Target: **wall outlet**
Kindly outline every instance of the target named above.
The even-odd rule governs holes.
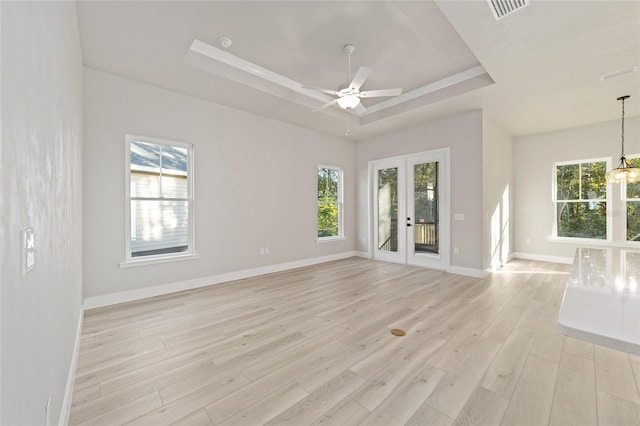
[[[261,247],[260,250],[260,255],[265,255],[265,248]]]
[[[465,216],[464,213],[455,213],[454,216],[454,220],[457,221],[463,221],[465,220]]]
[[[526,238],[525,242],[528,246],[529,245],[531,244],[531,240],[530,238]]]
[[[264,249],[265,255],[269,255],[270,253],[270,249],[269,247],[265,247]]]
[[[457,255],[460,254],[460,251],[459,247],[454,247],[453,249],[453,253]]]

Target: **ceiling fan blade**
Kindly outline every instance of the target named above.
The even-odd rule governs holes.
[[[326,89],[314,86],[304,85],[301,87],[304,89],[312,90],[320,92],[337,96],[339,95],[339,92],[338,92],[334,90]]]
[[[349,86],[352,89],[358,90],[366,80],[372,72],[372,69],[368,67],[362,66],[358,70],[352,81]]]
[[[316,112],[317,112],[333,105],[337,103],[338,101],[338,99],[334,99],[334,100],[325,104],[320,107],[313,110],[311,111]]]
[[[362,98],[382,97],[395,96],[399,96],[402,92],[402,88],[396,88],[394,89],[386,89],[366,91],[360,92],[359,95]]]
[[[367,112],[367,110],[362,103],[359,103],[353,110],[359,114],[363,114]]]

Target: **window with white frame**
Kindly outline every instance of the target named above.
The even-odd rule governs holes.
[[[625,183],[622,188],[623,194],[623,200],[625,204],[626,216],[626,241],[633,242],[640,242],[640,182]],[[640,156],[633,158],[627,158],[627,164],[631,167],[640,168]]]
[[[604,240],[608,240],[611,233],[607,210],[609,198],[605,175],[607,170],[608,163],[606,159],[593,159],[571,162],[554,163],[554,189],[553,200],[555,208],[554,237]]]
[[[327,240],[343,237],[343,195],[342,184],[343,180],[342,171],[340,168],[328,166],[318,166],[317,173],[317,190],[318,198],[317,221],[317,234],[318,240]]]
[[[193,220],[193,152],[192,145],[146,137],[127,135],[126,139],[127,157],[127,195],[129,206],[127,210],[127,260],[156,259],[170,258],[194,253]]]

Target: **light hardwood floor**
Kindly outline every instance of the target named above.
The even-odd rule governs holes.
[[[89,311],[85,316],[70,424],[193,425],[309,425],[572,425],[640,425],[640,357],[562,336],[555,325],[569,269],[568,265],[517,260],[483,280],[407,266],[355,258]],[[389,334],[392,327],[406,330],[406,336],[398,337]]]

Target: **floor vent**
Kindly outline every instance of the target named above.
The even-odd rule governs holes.
[[[487,0],[489,4],[491,10],[496,20],[499,20],[506,16],[515,12],[523,8],[529,4],[529,0]]]

